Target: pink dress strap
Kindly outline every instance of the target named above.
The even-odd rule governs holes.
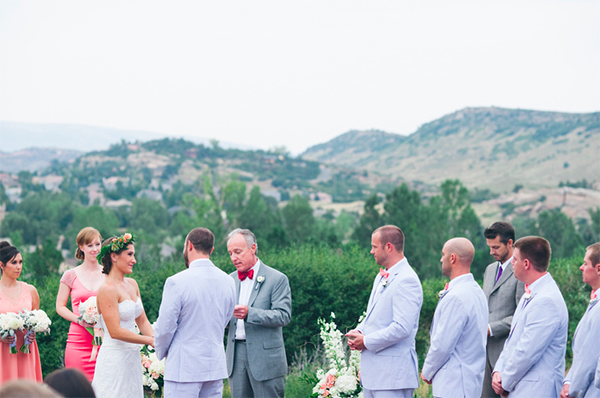
[[[76,277],[76,274],[74,269],[70,269],[66,271],[65,271],[62,277],[61,278],[60,282],[65,284],[70,288],[72,288],[73,283]]]

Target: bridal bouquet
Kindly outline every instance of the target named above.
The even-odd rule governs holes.
[[[92,296],[85,301],[80,303],[79,308],[79,314],[78,321],[82,320],[91,325],[95,325],[99,321],[100,317],[97,306],[96,297]],[[86,327],[86,330],[94,337],[93,342],[93,346],[98,346],[102,344],[102,338],[100,335],[100,330],[93,327]]]
[[[152,391],[152,397],[154,398],[160,389],[160,396],[163,396],[164,377],[165,359],[158,360],[157,356],[153,347],[145,344],[141,349],[141,358],[143,370],[143,381],[144,387],[146,387]]]
[[[32,310],[30,311],[23,311],[20,315],[23,320],[23,329],[27,331],[24,339],[24,343],[19,350],[23,353],[28,354],[30,353],[30,343],[27,338],[33,333],[43,333],[47,334],[50,333],[50,329],[51,321],[47,314],[42,310]]]
[[[0,314],[0,337],[4,339],[9,336],[15,337],[15,331],[19,330],[23,330],[24,326],[24,322],[22,317],[18,314],[11,312]],[[16,337],[14,342],[10,344],[10,354],[17,354],[18,352],[16,345]]]
[[[317,369],[316,376],[318,381],[313,390],[313,397],[350,398],[362,398],[362,386],[360,386],[358,375],[360,368],[360,351],[350,351],[349,357],[346,353],[348,349],[343,340],[343,335],[338,329],[334,321],[335,317],[334,312],[331,315],[332,320],[328,323],[323,319],[318,320],[320,327],[320,336],[323,343],[328,364],[328,369]]]

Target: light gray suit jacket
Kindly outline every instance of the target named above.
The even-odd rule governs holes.
[[[254,283],[248,305],[248,314],[245,320],[246,345],[250,371],[256,380],[263,381],[287,375],[287,363],[282,330],[291,320],[291,292],[287,276],[261,262],[258,274],[254,276]],[[235,349],[235,335],[237,318],[231,317],[229,325],[226,353],[228,375],[231,376],[233,372]],[[239,298],[240,283],[236,271],[229,275],[235,282],[235,288],[237,296],[236,303]],[[263,282],[258,282],[260,277]]]
[[[508,264],[497,283],[495,283],[498,261],[487,266],[484,274],[483,285],[483,290],[488,301],[489,315],[489,325],[492,331],[493,336],[487,337],[487,359],[490,365],[490,369],[493,369],[510,331],[513,315],[521,297],[524,292],[524,283],[517,280],[514,276],[513,268],[511,263]]]
[[[474,279],[473,275],[469,273],[456,278],[450,281],[448,289],[439,301],[435,311],[432,326],[430,347],[422,371],[424,378],[433,381],[433,393],[434,397],[454,398],[477,397],[481,395],[485,369],[488,316],[487,300],[481,288]]]
[[[534,397],[557,398],[561,392],[564,375],[566,346],[568,327],[568,311],[560,290],[550,274],[546,274],[530,286],[531,296],[528,300],[525,294],[521,299],[514,316],[509,336],[494,369],[501,373],[502,385],[505,390],[509,392],[510,398],[529,398]]]
[[[415,348],[415,337],[417,332],[420,311],[423,300],[423,295],[420,280],[405,258],[390,268],[387,284],[379,295],[375,297],[380,284],[381,276],[377,275],[374,282],[367,309],[366,318],[357,328],[364,336],[364,342],[366,349],[361,352],[361,380],[364,387],[371,390],[414,389],[419,386],[418,369],[418,361]]]
[[[573,362],[564,382],[570,382],[569,393],[569,397],[580,398],[600,398],[600,389],[594,388],[594,380],[596,370],[600,356],[600,299],[597,299],[590,303],[586,312],[580,321],[575,332],[572,343],[573,353]]]
[[[165,283],[158,319],[155,326],[155,350],[159,359],[166,357],[164,380],[179,382],[199,382],[221,380],[227,377],[227,373],[223,341],[224,331],[233,313],[235,302],[234,284],[230,277],[207,259],[192,261],[188,269],[168,278]]]
[[[599,357],[596,371],[595,380],[595,385],[599,390],[600,388],[600,357]]]

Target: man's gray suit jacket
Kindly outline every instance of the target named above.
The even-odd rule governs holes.
[[[256,380],[263,381],[287,375],[287,363],[282,330],[291,320],[291,292],[287,276],[261,262],[258,273],[254,277],[254,282],[248,304],[248,314],[245,320],[246,345],[250,371]],[[234,363],[236,322],[241,321],[232,316],[229,325],[226,353],[228,376],[232,376]],[[238,304],[239,300],[240,283],[236,271],[229,275],[234,279]]]
[[[487,340],[487,359],[490,369],[493,369],[500,354],[510,331],[513,315],[524,292],[524,283],[517,280],[514,275],[512,264],[510,262],[506,267],[497,283],[495,281],[499,262],[495,262],[487,266],[484,275],[483,286],[483,290],[488,301],[489,315],[489,325],[492,331],[493,336],[489,336]]]

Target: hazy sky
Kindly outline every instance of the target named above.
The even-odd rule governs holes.
[[[600,111],[600,1],[511,0],[437,1],[309,1],[105,1],[1,0],[0,5],[0,120],[47,123],[70,123],[160,132],[170,136],[199,136],[263,148],[286,146],[294,155],[352,129],[376,129],[409,135],[422,124],[470,105],[573,112]]]

